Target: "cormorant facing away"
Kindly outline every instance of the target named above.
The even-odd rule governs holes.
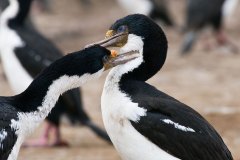
[[[65,56],[57,60],[39,74],[25,91],[18,95],[10,97],[0,97],[0,160],[16,160],[17,158],[20,147],[26,137],[35,130],[46,117],[57,102],[61,94],[71,89],[76,88],[93,79],[95,79],[102,75],[103,71],[117,65],[122,64],[139,56],[140,55],[132,52],[117,56],[110,54],[110,51],[100,46],[92,46],[81,51],[75,52]]]
[[[26,19],[29,12],[32,0],[1,0],[0,6],[4,12],[0,16],[0,55],[6,76],[11,87],[16,93],[20,93],[26,89],[36,75],[42,70],[48,66],[54,61],[63,56],[60,50],[50,41],[41,35]],[[65,114],[69,117],[72,123],[79,122],[84,125],[89,127],[94,132],[102,138],[109,141],[109,138],[106,132],[96,126],[91,120],[83,108],[81,97],[81,93],[78,89],[74,89],[61,96],[56,106],[52,111],[47,118],[47,125],[40,139],[36,141],[32,141],[25,145],[44,146],[49,146],[48,138],[51,132],[55,133],[53,142],[50,146],[61,145],[65,145],[66,143],[62,141],[59,126],[61,116]]]
[[[116,67],[110,71],[106,79],[101,100],[102,114],[105,127],[116,149],[123,160],[175,160],[179,159],[188,160],[233,160],[232,156],[230,152],[220,136],[210,123],[206,120],[198,113],[190,107],[184,104],[170,96],[162,92],[145,82],[159,71],[165,62],[168,46],[166,36],[160,27],[145,15],[133,14],[116,21],[110,28],[106,35],[107,39],[95,44],[100,44],[106,47],[120,47],[119,53],[133,51],[139,52],[141,56],[123,65]]]
[[[228,0],[212,0],[211,2],[207,0],[189,0],[187,1],[186,14],[186,20],[185,29],[183,29],[187,32],[184,39],[181,50],[182,54],[186,54],[190,52],[197,38],[200,31],[207,26],[209,26],[213,27],[214,32],[218,45],[228,45],[233,52],[237,52],[237,47],[229,41],[224,30],[223,21],[223,15],[225,2],[226,4]],[[227,11],[225,10],[225,12],[229,12]]]

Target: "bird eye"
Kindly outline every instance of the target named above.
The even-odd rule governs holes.
[[[118,34],[119,33],[124,32],[127,30],[127,27],[123,25],[121,26],[117,29]]]

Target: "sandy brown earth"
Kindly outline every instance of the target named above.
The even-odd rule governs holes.
[[[148,82],[154,86],[194,108],[210,121],[221,135],[231,151],[235,160],[240,160],[240,76],[239,72],[240,66],[240,54],[234,54],[228,53],[224,48],[217,48],[207,51],[204,48],[203,41],[206,36],[201,36],[193,53],[187,57],[179,57],[179,48],[182,41],[182,35],[171,29],[164,29],[169,40],[169,48],[167,60],[162,70]],[[101,1],[92,1],[92,6],[85,8],[76,0],[53,0],[53,11],[50,13],[39,14],[35,10],[33,15],[36,25],[42,33],[51,39],[66,53],[81,49],[86,44],[101,39],[109,26],[117,19],[125,15],[124,11],[113,1],[109,0]],[[83,127],[69,126],[68,123],[63,123],[61,129],[65,140],[69,142],[70,148],[22,148],[19,156],[19,160],[43,160],[45,159],[58,160],[119,160],[120,159],[114,148],[98,138],[90,131]],[[98,80],[83,86],[83,95],[85,107],[88,112],[96,123],[103,126],[101,117],[100,106],[100,100],[101,92],[105,78],[107,74]],[[240,16],[240,5],[237,10],[226,22],[227,33],[240,49],[240,22],[237,17]],[[171,0],[170,4],[174,17],[179,24],[182,24],[183,20],[184,0]],[[2,68],[0,65],[0,95],[11,95],[12,93],[3,74]],[[40,134],[41,128],[32,135],[33,138]],[[214,38],[210,38],[210,41],[214,42]]]

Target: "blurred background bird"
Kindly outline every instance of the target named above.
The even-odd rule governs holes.
[[[239,59],[240,54],[224,54],[227,53],[234,53],[230,47],[223,47],[218,45],[215,35],[216,31],[212,32],[212,27],[205,27],[197,31],[197,38],[193,46],[188,55],[179,57],[185,37],[174,29],[175,26],[186,26],[186,17],[188,0],[165,0],[167,8],[174,23],[174,27],[165,26],[162,20],[155,20],[163,29],[168,39],[169,48],[166,63],[161,72],[147,82],[152,85],[175,97],[181,101],[191,106],[205,117],[217,130],[232,153],[234,159],[240,159],[240,154],[239,150],[240,146],[240,129],[238,124],[240,123],[240,108],[239,89],[240,85],[239,81],[240,77],[239,70],[240,66]],[[65,53],[69,53],[76,50],[80,47],[103,38],[103,34],[110,25],[120,18],[131,13],[122,7],[117,0],[106,0],[102,1],[88,0],[89,4],[85,5],[79,0],[49,0],[50,8],[50,12],[42,12],[39,8],[38,2],[35,0],[31,8],[32,12],[31,17],[32,22],[31,26],[37,27],[38,30],[47,37]],[[119,156],[116,151],[112,146],[98,138],[93,132],[86,127],[75,127],[66,123],[65,116],[61,116],[61,135],[68,142],[71,147],[65,148],[55,148],[51,147],[35,148],[21,148],[18,160],[27,160],[50,159],[55,160],[64,159],[68,160],[75,159],[81,159],[90,160],[94,159],[115,160],[120,160]],[[82,101],[88,114],[95,123],[103,127],[100,107],[101,95],[105,79],[105,75],[97,81],[94,81],[81,87],[82,93]],[[240,5],[239,0],[230,0],[226,8],[235,8],[235,10],[231,9],[224,13],[222,24],[224,32],[231,43],[240,48],[240,22],[238,18],[240,15]],[[8,83],[4,77],[2,64],[0,61],[0,94],[8,96],[13,94]],[[32,138],[39,137],[46,125],[42,125],[33,135]],[[128,3],[137,8],[141,0],[133,3]],[[145,5],[144,11],[149,9],[148,5]],[[208,1],[208,4],[215,3],[214,1]],[[186,27],[185,34],[189,31]],[[1,4],[5,0],[0,0]]]
[[[168,8],[168,1],[164,0],[117,0],[120,5],[121,6],[126,10],[128,14],[138,13],[146,15],[155,20],[159,20],[164,24],[168,26],[174,26],[175,24],[175,23]]]
[[[0,6],[3,11],[0,18],[1,23],[0,28],[1,45],[0,47],[1,57],[5,74],[14,92],[17,93],[24,91],[31,82],[34,77],[53,62],[63,56],[63,53],[49,40],[40,34],[35,28],[30,19],[27,21],[28,14],[31,6],[32,0],[2,0],[6,1]],[[47,118],[48,122],[39,140],[26,142],[25,146],[57,146],[68,145],[62,138],[59,127],[61,118],[63,115],[67,115],[72,124],[80,123],[85,126],[89,127],[92,131],[105,140],[110,141],[105,131],[94,124],[83,108],[81,97],[81,93],[79,89],[75,89],[68,92],[61,97],[55,107]],[[52,132],[54,134],[54,138],[50,144],[49,137]]]
[[[234,43],[231,42],[229,37],[225,31],[224,23],[224,14],[229,14],[233,11],[233,6],[236,6],[236,0],[212,0],[210,4],[208,0],[189,0],[187,1],[186,12],[186,19],[185,26],[184,30],[186,31],[185,37],[183,41],[181,52],[184,55],[190,52],[194,45],[198,37],[202,30],[208,26],[212,26],[214,36],[216,40],[218,46],[224,46],[229,47],[230,51],[235,53],[239,51],[238,50]],[[207,48],[212,48],[211,44],[207,44]],[[207,37],[204,42],[208,41]]]

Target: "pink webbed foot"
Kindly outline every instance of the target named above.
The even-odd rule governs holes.
[[[35,139],[27,141],[25,143],[24,142],[22,146],[25,147],[49,147],[48,140],[49,139],[43,138],[38,138],[40,139]]]

